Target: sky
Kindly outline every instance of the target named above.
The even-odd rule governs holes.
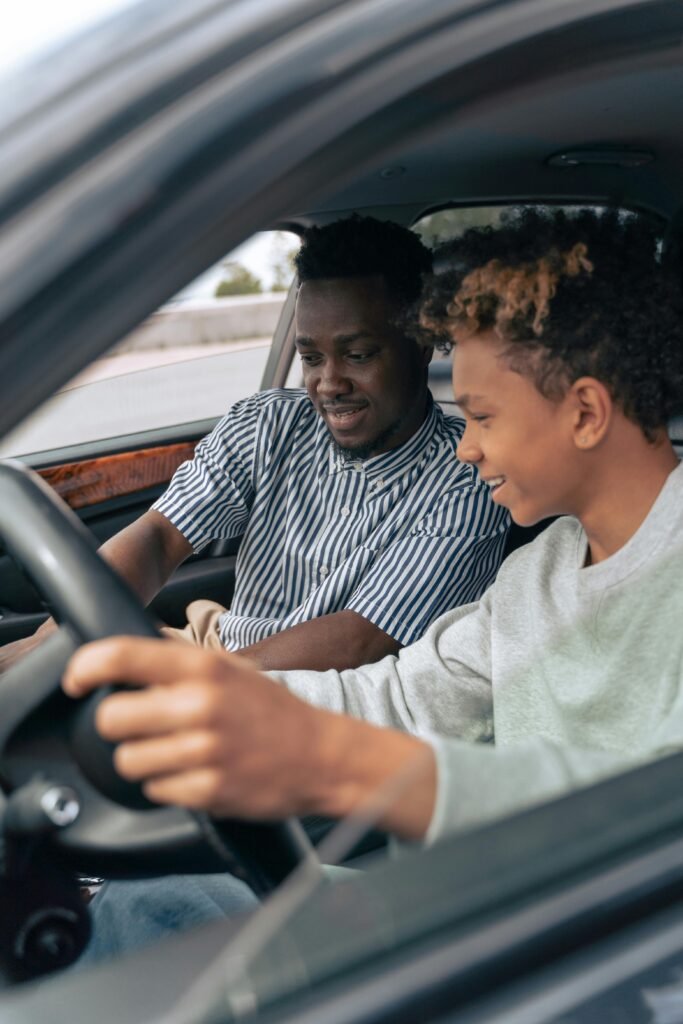
[[[132,5],[136,0],[45,0],[5,0],[0,37],[0,72],[8,71],[20,64],[30,55],[34,55],[69,37],[111,13]]]

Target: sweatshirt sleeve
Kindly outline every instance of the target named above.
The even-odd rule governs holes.
[[[642,754],[633,758],[623,753],[574,748],[553,743],[540,737],[534,737],[506,748],[470,744],[449,737],[433,735],[427,738],[433,747],[437,765],[437,793],[433,816],[426,837],[427,846],[455,831],[484,824],[558,797],[634,767],[650,759]]]
[[[644,735],[640,746],[621,750],[604,750],[560,743],[540,736],[530,736],[504,747],[468,743],[444,734],[438,726],[430,736],[422,735],[432,744],[437,764],[437,793],[434,811],[426,839],[427,845],[454,831],[483,824],[559,797],[575,790],[683,750],[683,673],[682,669],[675,697],[662,713],[659,723]]]
[[[492,713],[490,617],[490,590],[481,600],[454,610],[438,618],[420,641],[372,665],[342,672],[331,670],[326,672],[300,671],[276,672],[270,674],[300,697],[319,707],[417,735],[433,732],[477,742],[491,740],[493,731]]]

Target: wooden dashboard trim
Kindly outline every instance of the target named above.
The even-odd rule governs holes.
[[[177,468],[185,461],[192,458],[196,445],[195,441],[162,446],[60,465],[39,470],[40,476],[47,481],[72,509],[79,509],[98,504],[112,498],[130,495],[156,485],[168,482]]]

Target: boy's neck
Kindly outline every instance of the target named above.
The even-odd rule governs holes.
[[[590,489],[577,515],[588,538],[587,565],[599,563],[614,554],[629,541],[645,520],[670,474],[678,466],[678,460],[667,434],[663,431],[652,444],[646,440],[639,429],[635,427],[636,435],[631,429],[621,432],[624,436],[613,439],[608,451],[596,452]]]

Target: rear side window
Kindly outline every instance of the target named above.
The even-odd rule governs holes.
[[[525,208],[519,204],[512,206],[508,205],[445,208],[430,213],[421,218],[412,226],[429,248],[436,249],[443,243],[460,236],[470,228],[497,227],[508,212]],[[448,413],[457,415],[459,411],[453,400],[453,395],[451,383],[450,355],[436,351],[430,366],[429,377],[429,385],[435,400],[439,402]],[[437,257],[434,270],[438,273],[449,268],[439,261]],[[683,430],[679,423],[674,427],[674,436],[683,438]],[[560,208],[570,211],[576,209],[576,205],[567,205]],[[623,210],[624,216],[634,216],[631,211]],[[536,209],[543,208],[543,204],[530,204]]]
[[[425,245],[433,249],[452,238],[460,236],[468,229],[473,227],[496,226],[500,221],[501,216],[508,207],[504,206],[479,206],[441,209],[425,216],[415,223],[413,228],[420,236]],[[436,350],[429,368],[429,386],[434,398],[448,414],[458,415],[459,411],[453,400],[451,377],[451,356]],[[436,273],[447,268],[439,265],[437,260],[435,267]]]

